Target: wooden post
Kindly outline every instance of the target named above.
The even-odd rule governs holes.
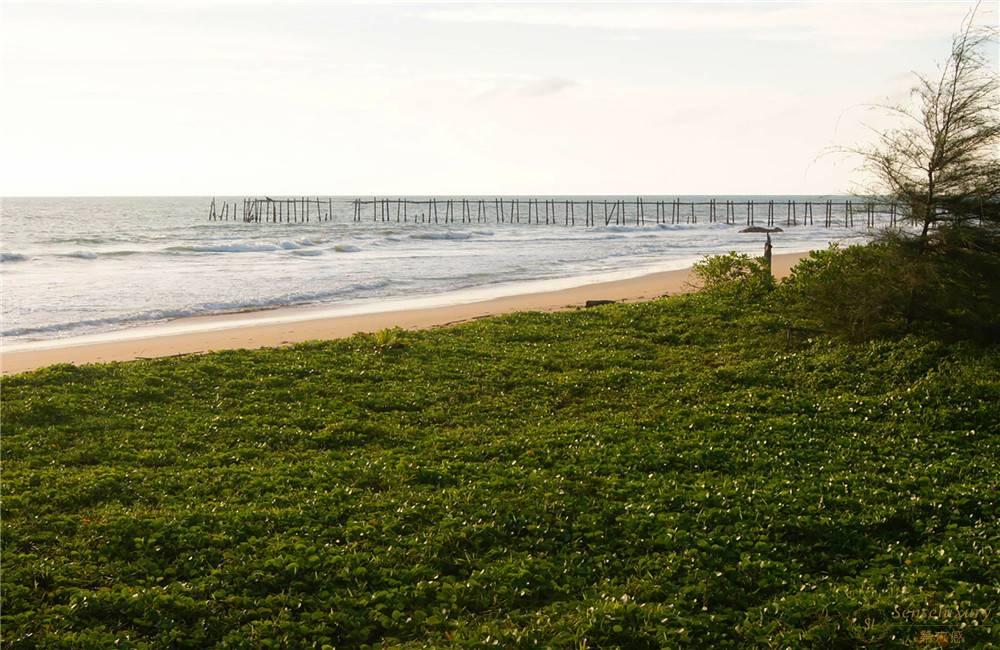
[[[764,260],[767,271],[769,275],[771,274],[772,262],[772,245],[771,240],[769,232],[766,236],[766,240],[764,250]]]

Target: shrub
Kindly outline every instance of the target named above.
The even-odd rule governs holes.
[[[916,297],[914,319],[921,321],[939,334],[951,338],[969,338],[991,341],[1000,341],[1000,285],[996,280],[1000,275],[1000,229],[959,224],[940,227],[926,244],[911,239],[899,238],[898,244],[910,250],[912,257],[919,253],[934,270],[934,282],[926,285]]]
[[[726,254],[709,256],[694,264],[692,268],[692,273],[698,286],[704,290],[734,292],[749,296],[764,294],[774,286],[773,278],[768,267],[762,258],[754,258],[747,254],[734,251]]]
[[[782,296],[790,316],[809,325],[816,326],[852,340],[863,340],[905,331],[907,322],[907,303],[911,289],[921,281],[917,268],[903,266],[890,246],[882,244],[859,245],[842,248],[834,244],[825,250],[813,251],[796,265],[782,287]]]
[[[996,339],[1000,326],[1000,290],[992,280],[1000,271],[1000,260],[994,238],[957,229],[940,234],[932,245],[898,233],[885,233],[869,244],[843,248],[833,245],[826,250],[814,251],[794,268],[781,290],[782,308],[794,319],[852,340],[864,340],[913,332],[951,339]]]

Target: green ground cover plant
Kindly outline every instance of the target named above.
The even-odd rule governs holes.
[[[778,290],[746,299],[739,292],[719,291],[563,313],[524,313],[423,332],[394,331],[284,348],[83,367],[57,366],[3,380],[2,637],[9,648],[162,647],[675,647],[911,647],[957,631],[969,647],[1000,643],[1000,526],[1000,347],[915,335],[862,342],[789,330]]]

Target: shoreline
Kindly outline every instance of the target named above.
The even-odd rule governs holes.
[[[85,364],[169,357],[231,349],[251,349],[282,346],[306,341],[345,338],[360,332],[373,332],[388,328],[421,329],[448,326],[481,318],[521,311],[559,311],[581,307],[589,300],[611,300],[619,302],[635,302],[691,291],[690,266],[682,269],[655,272],[623,279],[608,280],[556,289],[497,296],[465,302],[396,309],[371,310],[361,313],[331,314],[328,309],[304,308],[283,308],[224,315],[188,317],[155,326],[86,337],[22,344],[9,351],[5,347],[0,354],[0,373],[10,375],[37,369],[58,363]],[[779,279],[786,277],[792,266],[808,252],[775,254],[772,260],[772,273]]]

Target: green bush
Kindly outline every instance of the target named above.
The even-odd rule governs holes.
[[[952,338],[971,338],[986,341],[1000,341],[1000,274],[1000,232],[996,228],[980,227],[959,224],[939,228],[923,249],[919,242],[897,237],[894,244],[910,252],[910,258],[921,254],[933,271],[933,282],[928,283],[918,291],[913,302],[915,320],[932,333]]]
[[[1000,288],[992,279],[1000,275],[1000,257],[996,239],[972,230],[952,228],[937,234],[930,244],[898,233],[885,233],[870,244],[841,247],[834,245],[825,250],[812,252],[795,267],[779,293],[779,309],[800,325],[818,327],[832,334],[856,341],[916,332],[943,338],[996,340],[1000,321]]]
[[[809,326],[817,326],[834,334],[853,340],[863,340],[905,331],[907,324],[908,303],[913,289],[925,280],[926,269],[901,263],[899,252],[889,245],[875,243],[842,248],[834,244],[825,250],[813,251],[796,265],[782,287],[783,305],[791,318]]]
[[[726,254],[716,255],[707,257],[693,265],[692,272],[698,287],[704,290],[732,292],[747,295],[764,294],[774,286],[773,277],[763,258],[754,258],[747,254],[733,251]]]

